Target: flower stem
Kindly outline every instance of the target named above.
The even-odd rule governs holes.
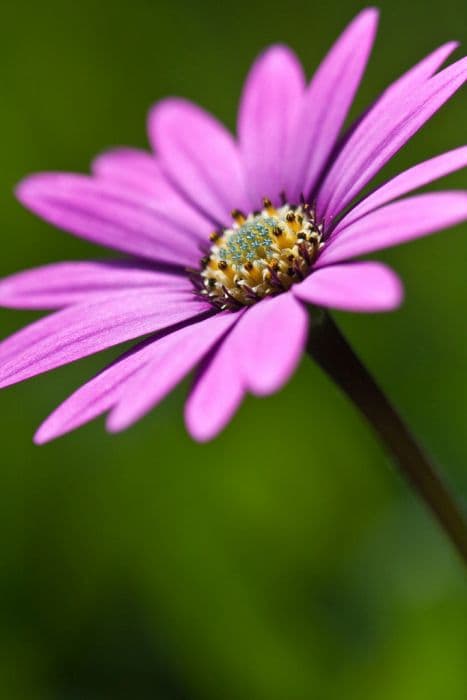
[[[381,440],[385,448],[393,458],[404,476],[411,484],[439,522],[462,558],[467,564],[467,521],[465,515],[440,477],[431,461],[416,441],[405,424],[361,361],[356,355],[328,313],[320,309],[315,309],[312,315],[311,329],[308,342],[308,352],[312,357],[350,398],[367,420]]]

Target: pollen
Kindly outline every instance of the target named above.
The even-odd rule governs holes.
[[[209,299],[214,306],[221,309],[234,309],[251,305],[268,296],[274,296],[288,290],[293,284],[301,281],[309,274],[322,246],[322,227],[316,224],[313,212],[308,205],[293,206],[287,203],[276,209],[268,198],[263,198],[263,210],[246,215],[236,209],[232,213],[232,227],[210,234],[210,252],[200,261],[200,269],[196,274],[196,284],[202,296]]]

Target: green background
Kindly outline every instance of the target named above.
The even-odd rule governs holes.
[[[307,358],[284,391],[264,400],[248,398],[227,431],[210,445],[198,446],[187,437],[181,417],[186,383],[137,426],[121,436],[107,436],[101,420],[42,449],[31,445],[34,428],[63,398],[116,354],[116,350],[1,392],[0,551],[0,697],[10,700],[219,700],[397,700],[463,700],[467,695],[467,601],[462,567],[443,535],[390,465],[372,435],[342,395]],[[40,170],[85,171],[94,154],[119,143],[145,146],[145,115],[151,103],[170,93],[188,96],[214,112],[233,129],[238,96],[248,67],[261,48],[279,40],[296,48],[309,74],[342,28],[362,6],[355,2],[185,2],[137,0],[25,2],[3,2],[0,12],[1,132],[0,221],[2,239],[0,275],[53,260],[94,257],[94,247],[57,231],[23,211],[11,195],[14,184],[27,173]],[[377,256],[391,263],[406,281],[407,299],[400,312],[376,316],[338,315],[338,320],[357,349],[460,493],[467,494],[467,381],[466,288],[467,226]],[[392,79],[445,39],[467,40],[466,0],[436,2],[392,0],[380,3],[383,11],[378,43],[354,109],[362,109]],[[385,170],[385,175],[466,141],[467,91],[463,91],[441,112]],[[33,313],[0,311],[1,337],[33,318]],[[448,178],[448,186],[467,187],[466,172]]]

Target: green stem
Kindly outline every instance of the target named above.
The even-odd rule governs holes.
[[[317,310],[313,315],[308,345],[308,352],[355,404],[374,430],[406,479],[410,482],[442,527],[462,558],[467,564],[467,521],[464,513],[453,497],[426,454],[418,444],[403,421],[341,333],[331,317],[325,311]]]

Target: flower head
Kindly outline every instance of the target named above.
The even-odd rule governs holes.
[[[233,227],[211,234],[212,245],[208,253],[201,261],[201,269],[194,272],[194,281],[200,289],[200,294],[219,309],[239,309],[243,306],[250,306],[267,297],[271,297],[288,290],[293,284],[302,280],[310,273],[323,244],[321,240],[322,226],[316,224],[313,213],[307,203],[297,207],[286,203],[276,209],[268,198],[263,198],[263,211],[252,212],[247,217],[237,210],[232,213],[235,223]]]
[[[354,19],[328,53],[308,85],[297,57],[285,46],[273,46],[258,58],[248,76],[241,99],[236,140],[217,120],[186,100],[170,99],[158,103],[149,114],[149,134],[153,154],[126,148],[105,153],[94,161],[91,176],[47,173],[27,177],[16,190],[21,203],[49,222],[76,235],[126,254],[124,259],[60,263],[20,273],[0,282],[0,304],[14,308],[55,309],[53,313],[0,343],[0,387],[4,387],[117,344],[145,336],[143,340],[73,394],[41,425],[35,441],[44,443],[110,410],[107,426],[114,432],[127,427],[155,406],[189,371],[198,370],[186,407],[187,428],[197,440],[211,439],[226,425],[247,391],[260,396],[276,391],[287,381],[297,364],[307,338],[309,319],[306,304],[353,311],[384,311],[396,308],[404,296],[397,275],[381,263],[353,259],[439,230],[467,219],[467,193],[450,191],[401,197],[467,164],[467,147],[458,148],[410,168],[357,201],[364,187],[467,79],[467,58],[438,70],[457,45],[451,42],[439,48],[389,86],[345,134],[343,126],[366,67],[376,32],[378,11],[367,8]]]

